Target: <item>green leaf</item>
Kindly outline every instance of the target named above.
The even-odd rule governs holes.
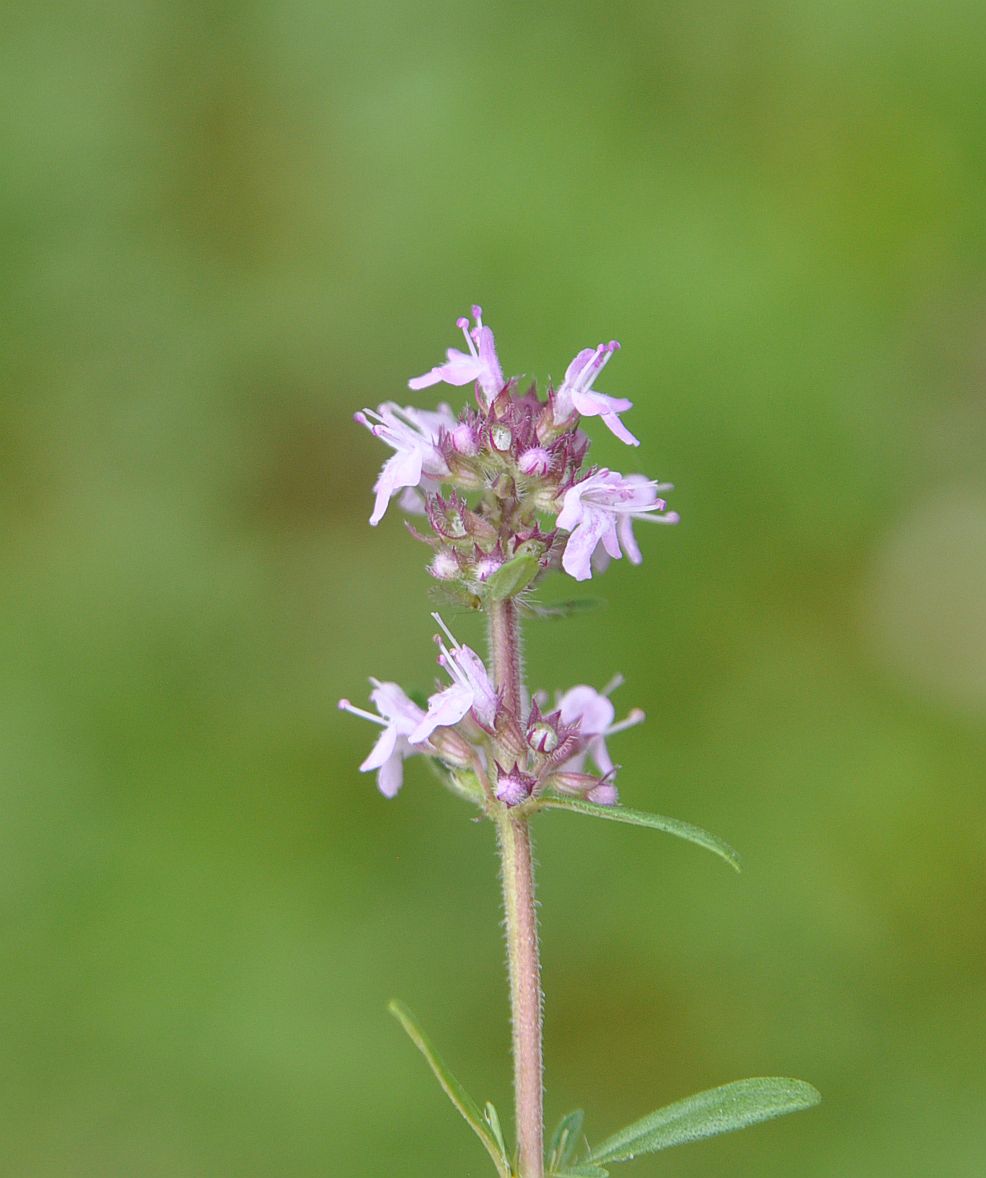
[[[738,871],[742,868],[739,855],[729,844],[701,828],[677,819],[643,812],[620,806],[603,806],[578,799],[561,797],[556,795],[545,795],[540,800],[540,808],[565,810],[608,820],[656,829],[686,840],[713,852]]]
[[[554,1170],[568,1165],[573,1161],[581,1139],[584,1114],[582,1110],[574,1110],[563,1117],[554,1131],[548,1147],[548,1159],[549,1169]]]
[[[558,1171],[551,1171],[550,1178],[608,1178],[608,1171],[593,1164],[584,1164]]]
[[[658,1110],[611,1137],[592,1151],[589,1161],[610,1163],[630,1160],[639,1155],[733,1131],[817,1104],[822,1098],[816,1089],[804,1081],[778,1077],[741,1080],[699,1093]]]
[[[508,1155],[508,1151],[505,1143],[499,1118],[496,1108],[492,1103],[487,1101],[484,1107],[483,1115],[493,1134],[502,1157],[506,1159]]]
[[[478,1136],[492,1159],[501,1178],[511,1178],[510,1166],[498,1140],[476,1104],[449,1070],[428,1039],[409,1010],[397,1000],[391,1000],[387,1008],[398,1020],[409,1037],[425,1058],[437,1080],[452,1103]]]
[[[540,571],[540,563],[535,556],[522,552],[507,561],[486,579],[485,588],[490,598],[495,601],[513,597],[524,590],[533,581]]]
[[[447,607],[459,608],[477,611],[482,609],[482,599],[470,589],[454,582],[445,582],[438,585],[434,585],[429,588],[429,597],[437,604]]]
[[[523,602],[523,610],[538,618],[555,620],[570,617],[579,613],[589,612],[598,608],[606,603],[601,599],[591,598],[587,598],[548,604],[530,601]]]

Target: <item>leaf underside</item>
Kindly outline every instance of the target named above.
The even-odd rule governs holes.
[[[506,562],[488,577],[485,583],[486,591],[492,600],[497,601],[515,596],[529,586],[541,570],[539,561],[531,554],[519,554]]]
[[[725,841],[697,826],[677,819],[635,810],[620,806],[603,806],[574,798],[568,798],[555,795],[547,795],[541,798],[541,808],[564,810],[612,821],[656,829],[693,843],[716,854],[736,870],[741,871],[741,861],[738,853]]]
[[[651,1113],[608,1139],[592,1151],[588,1160],[592,1163],[608,1163],[626,1161],[643,1154],[737,1130],[815,1105],[822,1099],[813,1086],[803,1081],[781,1077],[760,1077],[738,1081],[696,1094]]]
[[[409,1037],[424,1057],[442,1088],[454,1106],[472,1128],[483,1144],[502,1178],[511,1178],[511,1170],[505,1154],[501,1148],[502,1136],[499,1132],[499,1122],[494,1108],[492,1112],[493,1121],[487,1121],[476,1104],[449,1070],[409,1010],[397,1000],[391,1000],[387,1010],[398,1020]],[[488,1111],[493,1106],[487,1105]]]

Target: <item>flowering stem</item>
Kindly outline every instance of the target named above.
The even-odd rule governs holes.
[[[500,849],[511,1004],[516,1126],[520,1178],[543,1178],[543,1085],[540,965],[530,828],[527,819],[504,806],[497,806],[494,813]],[[504,706],[519,716],[522,692],[521,677],[520,635],[515,603],[509,599],[490,603],[490,642],[496,685],[503,694]]]

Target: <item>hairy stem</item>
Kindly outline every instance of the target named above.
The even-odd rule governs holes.
[[[528,820],[500,806],[495,813],[500,850],[511,1005],[516,1127],[520,1178],[543,1178],[543,1082],[540,965],[531,841]],[[511,600],[490,603],[490,641],[496,685],[503,695],[504,706],[519,717],[522,698],[520,635],[515,603]]]
[[[489,639],[496,687],[503,693],[503,704],[506,710],[519,717],[522,704],[521,665],[521,636],[517,608],[514,600],[510,598],[505,600],[489,602]]]

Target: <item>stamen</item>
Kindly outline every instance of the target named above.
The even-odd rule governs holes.
[[[610,695],[624,683],[624,676],[618,673],[612,678],[602,690],[600,694],[608,697]]]
[[[625,719],[613,725],[606,730],[606,736],[612,735],[637,725],[645,720],[646,716],[642,709],[636,708],[631,711]]]
[[[645,514],[642,512],[636,518],[644,522],[651,522],[659,524],[676,524],[681,521],[678,512],[669,512],[665,514]]]
[[[378,715],[357,707],[352,704],[348,699],[340,699],[338,703],[339,710],[343,710],[387,728],[388,722]]]
[[[460,645],[457,641],[454,636],[446,625],[441,617],[437,612],[433,612],[432,616],[451,643],[453,648],[456,648]]]
[[[475,358],[478,358],[478,352],[474,338],[475,334],[478,329],[471,330],[469,326],[469,321],[467,317],[460,317],[457,321],[457,325],[461,328],[470,354]]]

